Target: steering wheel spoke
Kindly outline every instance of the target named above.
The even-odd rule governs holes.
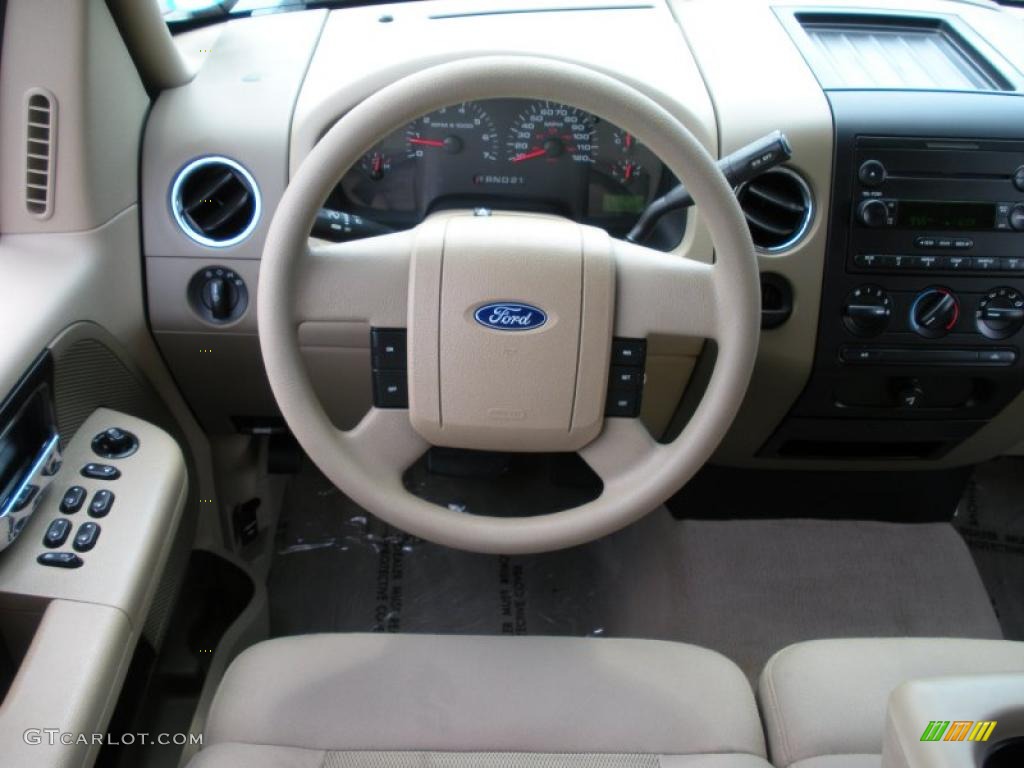
[[[340,433],[341,439],[347,442],[364,459],[364,464],[374,475],[373,481],[378,484],[396,485],[400,487],[403,473],[428,450],[429,444],[417,434],[410,423],[408,410],[400,409],[390,409],[372,408],[351,431]]]
[[[718,339],[720,332],[721,316],[728,317],[728,310],[720,305],[718,299],[718,270],[712,265],[660,252],[621,240],[612,240],[616,264],[617,305],[615,336],[637,338],[659,335]]]
[[[579,455],[601,479],[605,487],[605,493],[614,493],[617,488],[623,485],[636,469],[650,461],[651,453],[660,450],[660,446],[655,442],[639,419],[609,418],[605,422],[602,432],[596,439],[579,451]]]
[[[295,301],[295,318],[297,322],[316,321],[357,321],[380,327],[403,327],[406,322],[409,265],[416,231],[412,230],[343,243],[311,245],[301,260],[295,273],[295,291],[302,301]]]

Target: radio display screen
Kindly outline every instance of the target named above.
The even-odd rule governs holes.
[[[996,205],[990,203],[922,201],[899,201],[898,206],[897,223],[898,227],[925,230],[990,230],[995,228]]]

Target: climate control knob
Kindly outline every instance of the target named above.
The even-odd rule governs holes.
[[[936,338],[944,336],[954,328],[960,316],[959,302],[954,294],[948,289],[941,287],[932,287],[923,291],[915,298],[910,311],[910,326],[917,333],[926,338]]]
[[[1017,290],[1007,287],[999,287],[991,291],[979,301],[976,317],[978,330],[988,338],[1001,339],[1014,335],[1024,326],[1024,297]]]
[[[877,228],[885,226],[888,222],[889,212],[888,207],[884,201],[880,199],[874,198],[863,201],[858,205],[857,212],[857,217],[861,224],[870,228]]]
[[[843,305],[843,319],[846,326],[852,333],[864,337],[876,336],[887,328],[892,311],[892,300],[882,288],[872,285],[863,285],[850,292]]]

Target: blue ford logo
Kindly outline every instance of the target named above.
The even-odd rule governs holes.
[[[503,331],[523,331],[542,327],[547,321],[547,316],[544,311],[532,305],[518,302],[499,302],[486,304],[478,308],[474,314],[476,322],[486,327]]]

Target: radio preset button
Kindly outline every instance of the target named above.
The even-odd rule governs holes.
[[[970,257],[954,256],[946,257],[946,268],[952,271],[965,271],[973,268],[974,259]]]
[[[1000,269],[1006,271],[1024,271],[1024,258],[1020,257],[1009,257],[1000,259]]]
[[[980,271],[992,271],[998,269],[999,264],[999,260],[993,257],[974,257],[972,261],[972,269]]]

